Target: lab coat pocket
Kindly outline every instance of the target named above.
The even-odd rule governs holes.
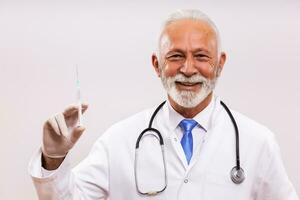
[[[208,172],[205,174],[204,189],[204,199],[207,200],[222,200],[226,199],[235,200],[240,200],[244,198],[239,194],[241,193],[240,186],[233,183],[230,178],[230,174],[225,174],[213,172]]]

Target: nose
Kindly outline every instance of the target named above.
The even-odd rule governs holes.
[[[191,75],[197,74],[198,71],[195,65],[194,59],[191,57],[187,57],[185,61],[180,69],[180,72],[184,75],[188,77],[193,76]]]

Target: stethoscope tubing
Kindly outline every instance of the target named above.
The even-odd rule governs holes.
[[[233,124],[235,130],[236,146],[236,166],[239,171],[240,168],[240,162],[239,145],[239,130],[236,122],[231,112],[224,102],[222,101],[220,101],[221,104],[224,108],[228,114]]]

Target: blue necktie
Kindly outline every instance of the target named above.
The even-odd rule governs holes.
[[[193,141],[192,130],[197,124],[197,122],[195,120],[191,119],[183,119],[179,124],[179,125],[182,129],[184,134],[181,140],[181,144],[183,149],[185,153],[188,164],[189,164],[192,156],[193,150]]]

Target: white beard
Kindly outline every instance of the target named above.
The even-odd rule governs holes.
[[[166,77],[163,69],[161,75],[161,80],[164,87],[170,97],[178,104],[183,107],[188,108],[193,108],[200,104],[213,90],[215,87],[217,79],[217,77],[211,80],[207,79],[201,75],[200,74],[194,75],[190,77],[187,77],[182,74],[178,74],[172,77]],[[195,83],[201,83],[201,86],[200,91],[196,92],[192,91],[179,91],[176,87],[176,81],[182,82]]]

